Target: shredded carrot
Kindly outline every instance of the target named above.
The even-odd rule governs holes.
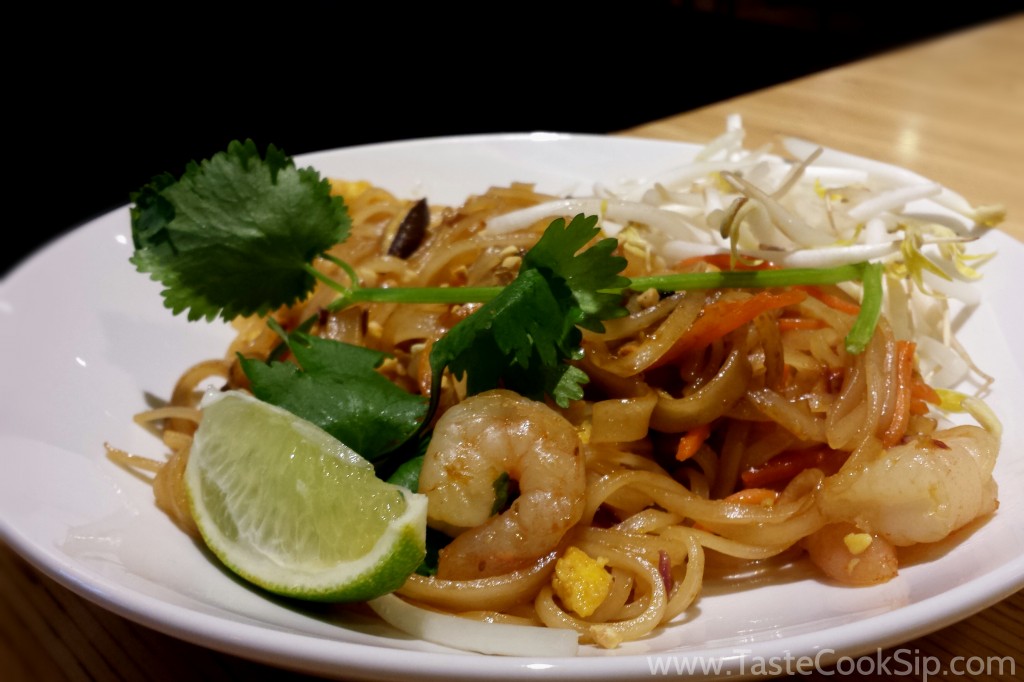
[[[790,386],[793,378],[794,370],[792,366],[788,364],[783,364],[781,380],[780,384],[781,384],[780,388],[784,389]]]
[[[936,405],[940,404],[941,399],[938,393],[930,386],[926,383],[920,375],[915,372],[911,383],[910,393],[911,397],[910,413],[913,415],[923,415],[928,413],[930,409],[929,404]]]
[[[813,468],[820,468],[828,475],[837,471],[848,456],[846,452],[831,449],[826,446],[819,446],[801,450],[789,451],[778,455],[762,465],[741,472],[740,476],[745,488],[775,488],[782,487],[798,474],[806,469]]]
[[[810,330],[825,328],[825,323],[821,320],[813,318],[787,317],[783,317],[778,319],[778,328],[780,332],[795,330]]]
[[[885,447],[891,447],[899,442],[905,434],[909,421],[913,399],[913,366],[916,344],[909,341],[901,340],[896,342],[896,393],[893,418],[881,437],[882,442]]]
[[[852,301],[847,300],[837,295],[823,291],[820,287],[811,285],[797,287],[807,292],[810,295],[834,309],[848,314],[857,315],[860,311],[860,305]]]
[[[910,414],[916,416],[927,414],[930,409],[926,401],[915,399],[911,401],[910,408]]]
[[[761,313],[799,303],[806,297],[806,293],[797,289],[789,289],[779,292],[761,291],[747,298],[739,300],[720,300],[705,306],[699,317],[651,367],[657,367],[671,362],[687,351],[707,347],[716,340],[752,321]]]
[[[676,270],[682,270],[699,263],[705,263],[713,266],[721,270],[754,270],[777,269],[780,267],[767,261],[763,261],[755,265],[750,264],[737,260],[734,262],[730,253],[722,253],[720,254],[714,254],[690,257],[677,262],[674,268]]]
[[[704,424],[695,427],[686,432],[681,438],[677,448],[675,457],[679,461],[683,461],[693,456],[707,439],[709,437],[711,429],[710,424]]]

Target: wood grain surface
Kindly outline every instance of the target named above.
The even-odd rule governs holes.
[[[751,145],[769,142],[780,134],[801,136],[823,145],[906,167],[956,189],[976,203],[1004,203],[1009,215],[1002,229],[1024,241],[1024,14],[1004,20],[838,68],[625,131],[620,134],[697,142],[706,141],[720,133],[726,114],[742,114]],[[178,640],[129,621],[90,603],[37,571],[5,545],[0,545],[0,680],[5,682],[111,680],[301,680],[314,678],[236,658]],[[898,647],[938,661],[943,671],[928,676],[934,680],[1024,679],[1024,593],[1018,592],[972,616]],[[1004,670],[963,670],[965,658],[1000,660]],[[798,676],[794,679],[838,679],[827,670]],[[898,679],[891,675],[872,671],[858,679]],[[921,679],[921,674],[897,678]]]

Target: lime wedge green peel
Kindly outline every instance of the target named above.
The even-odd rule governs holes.
[[[233,572],[268,591],[289,597],[322,601],[364,601],[396,590],[421,563],[425,554],[426,497],[378,479],[371,464],[325,431],[285,410],[236,390],[208,395],[202,403],[203,418],[194,439],[185,473],[186,491],[195,521],[209,549]]]

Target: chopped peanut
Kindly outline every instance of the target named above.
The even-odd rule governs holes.
[[[873,539],[871,535],[867,533],[849,533],[843,537],[844,543],[851,554],[855,556],[864,552],[872,543]]]

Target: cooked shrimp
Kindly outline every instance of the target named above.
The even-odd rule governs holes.
[[[500,389],[475,395],[447,410],[437,422],[420,473],[419,491],[428,496],[428,519],[432,526],[458,536],[440,553],[438,578],[473,579],[497,575],[527,567],[554,549],[567,531],[581,518],[585,503],[585,472],[580,440],[574,427],[549,406]],[[518,483],[519,494],[509,508],[499,515],[496,485],[506,475]]]
[[[818,500],[820,509],[828,521],[848,521],[864,531],[878,536],[897,546],[939,541],[976,518],[994,511],[997,505],[997,487],[992,475],[999,447],[999,438],[978,426],[964,425],[917,437],[906,443],[890,448],[862,468],[847,472],[843,471],[825,480]]]
[[[802,541],[811,561],[829,577],[840,583],[850,585],[868,585],[886,582],[897,574],[898,562],[895,547],[883,538],[866,533],[849,522],[839,522],[826,525]]]

